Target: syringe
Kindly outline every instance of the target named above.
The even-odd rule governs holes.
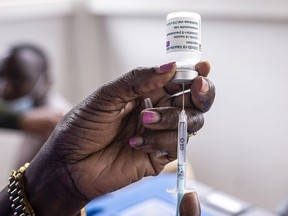
[[[183,106],[182,110],[179,115],[178,128],[178,137],[177,158],[178,159],[177,166],[177,211],[176,216],[180,216],[180,204],[185,192],[186,188],[186,154],[187,134],[187,116],[184,109],[184,83],[183,85]]]
[[[181,201],[185,192],[189,191],[186,187],[186,145],[188,140],[187,123],[187,116],[184,109],[184,84],[191,84],[193,79],[198,76],[195,66],[201,59],[201,16],[197,13],[195,13],[184,11],[168,13],[167,17],[167,21],[166,25],[167,29],[166,36],[166,53],[170,62],[175,61],[177,66],[176,73],[172,80],[172,82],[179,84],[183,84],[183,108],[179,115],[178,128],[178,150],[177,155],[178,159],[177,170],[177,186],[178,202],[176,215],[179,216],[180,214],[179,210]],[[185,37],[186,32],[175,32],[175,28],[180,28],[184,28],[189,27],[189,28],[195,37],[189,37],[189,35]],[[193,44],[193,47],[186,45],[188,44]],[[171,192],[173,190],[167,190]]]

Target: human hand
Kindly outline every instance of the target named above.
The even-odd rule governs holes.
[[[27,132],[35,134],[40,136],[44,139],[46,140],[51,134],[57,124],[63,116],[64,116],[62,112],[57,111],[47,107],[42,107],[44,108],[36,108],[23,113],[21,115],[19,119],[19,128]]]
[[[189,192],[191,193],[186,193],[183,197],[180,206],[180,216],[200,216],[201,214],[201,210],[200,205],[197,194],[194,192]]]
[[[57,215],[57,211],[64,215],[72,215],[89,201],[97,196],[116,190],[141,179],[145,176],[155,175],[159,174],[166,164],[176,159],[177,130],[178,114],[182,108],[182,96],[170,97],[181,90],[181,85],[169,83],[175,73],[176,65],[171,63],[157,68],[141,68],[134,70],[120,78],[101,87],[66,115],[58,125],[52,135],[33,161],[26,172],[26,189],[31,201],[32,205],[40,215],[46,215],[48,202],[50,206],[49,215]],[[188,125],[190,133],[199,130],[203,124],[203,112],[208,111],[213,102],[215,93],[214,86],[207,78],[202,78],[208,75],[210,67],[206,61],[198,64],[196,68],[201,76],[197,77],[189,87],[192,93],[185,94],[186,105],[186,111],[188,115]],[[154,108],[151,118],[151,110],[143,111],[144,107],[143,98],[151,97]],[[156,150],[165,150],[168,154],[162,157],[157,157]],[[149,149],[141,148],[145,144]],[[52,203],[56,199],[58,205]],[[49,200],[45,200],[48,194]],[[138,151],[139,146],[142,151]]]

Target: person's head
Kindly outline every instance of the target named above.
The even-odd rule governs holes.
[[[51,79],[48,68],[48,62],[47,58],[45,54],[41,49],[36,46],[29,44],[23,44],[12,47],[9,53],[3,61],[1,65],[0,71],[1,83],[1,93],[0,97],[7,101],[11,100],[15,100],[28,95],[36,102],[45,96],[49,89],[51,83]]]

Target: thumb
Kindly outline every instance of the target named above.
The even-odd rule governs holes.
[[[96,97],[102,98],[101,103],[102,108],[105,108],[106,111],[112,111],[116,109],[120,110],[126,106],[128,102],[141,97],[148,94],[153,91],[161,89],[165,85],[172,79],[174,75],[176,70],[176,66],[175,62],[171,62],[160,66],[149,68],[138,68],[133,70],[119,78],[105,85],[96,92]]]
[[[198,198],[197,193],[193,192],[189,193],[186,193],[182,199],[180,206],[180,215],[183,216],[199,216],[201,215],[201,211],[200,204]]]

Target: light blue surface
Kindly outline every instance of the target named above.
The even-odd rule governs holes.
[[[169,188],[176,188],[176,174],[162,174],[155,177],[147,177],[140,181],[122,189],[112,193],[97,198],[91,201],[87,206],[87,216],[149,216],[164,216],[176,216],[176,205],[177,203],[176,194],[172,194],[165,191]],[[205,213],[202,208],[202,212],[201,216],[213,216]]]

